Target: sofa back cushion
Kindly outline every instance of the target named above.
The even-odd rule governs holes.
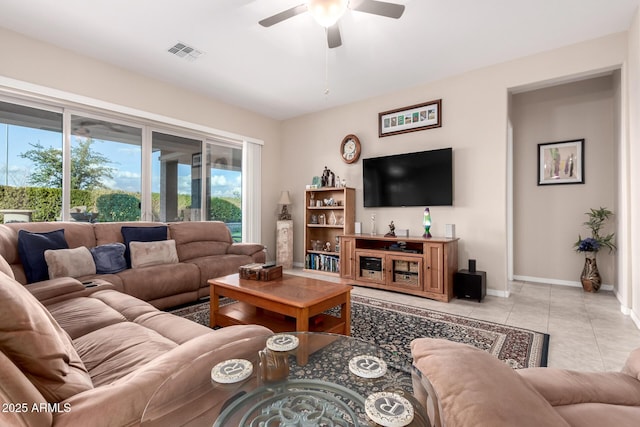
[[[0,301],[3,301],[3,308],[0,312],[0,350],[22,371],[48,402],[58,402],[83,391],[93,388],[90,377],[75,349],[70,338],[41,303],[22,285],[4,274],[0,273]]]
[[[0,256],[0,273],[3,273],[10,277],[10,278],[15,279],[14,273],[13,270],[10,265],[5,259],[3,256]]]
[[[89,247],[95,246],[95,237],[93,231],[93,224],[77,222],[34,222],[32,223],[18,223],[0,224],[0,253],[10,265],[18,282],[26,284],[27,280],[18,250],[18,234],[20,230],[24,230],[35,233],[44,233],[54,231],[60,229],[64,229],[64,236],[69,248],[74,248],[82,246]]]
[[[46,401],[42,395],[11,360],[0,350],[0,402],[6,405],[0,413],[0,425],[5,426],[51,426],[53,421],[52,413],[48,411],[33,411],[32,406],[34,403],[38,405]]]
[[[203,222],[190,222],[170,223],[169,226],[170,237],[175,240],[178,256],[181,262],[182,261],[208,256],[226,254],[232,242],[231,234],[227,226],[222,221],[205,221]]]

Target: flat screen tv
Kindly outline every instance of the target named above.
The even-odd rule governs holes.
[[[427,151],[363,159],[363,172],[364,206],[369,207],[438,206],[449,206],[453,204],[453,163],[452,148],[447,148]]]

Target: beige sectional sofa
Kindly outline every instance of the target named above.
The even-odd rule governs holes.
[[[179,369],[200,357],[208,357],[211,366],[234,356],[225,350],[225,345],[249,337],[270,335],[271,331],[261,326],[253,325],[232,326],[214,331],[198,324],[162,311],[141,300],[115,290],[101,287],[87,288],[73,278],[60,278],[39,289],[48,302],[43,304],[20,283],[12,279],[12,269],[0,257],[0,382],[0,426],[66,426],[119,427],[140,425],[148,403],[152,400],[157,407],[175,407],[177,401],[188,405],[189,384],[198,383],[210,372],[185,372],[195,377],[192,381],[183,378],[184,391],[172,389],[170,393],[162,393],[162,385]],[[209,419],[215,419],[221,407],[231,397],[222,392],[207,407]],[[172,425],[161,418],[154,420],[157,425]]]
[[[17,281],[32,289],[34,293],[44,293],[57,287],[55,280],[46,280],[28,284],[27,276],[18,248],[18,238],[20,229],[35,233],[44,233],[62,229],[69,248],[92,248],[117,242],[124,243],[122,227],[167,227],[167,239],[175,241],[175,250],[178,262],[160,262],[152,265],[135,268],[128,268],[114,274],[84,274],[74,277],[82,282],[93,281],[100,283],[108,282],[115,289],[141,299],[161,309],[192,302],[209,295],[208,279],[238,272],[240,265],[266,261],[262,245],[249,243],[234,243],[228,229],[224,223],[217,221],[208,222],[181,222],[164,224],[155,222],[88,223],[76,222],[28,223],[13,223],[0,225],[0,255],[9,263]]]
[[[530,368],[515,370],[488,353],[471,346],[439,339],[420,338],[412,341],[411,348],[415,367],[422,373],[422,385],[413,388],[420,392],[415,397],[429,408],[432,426],[461,427],[481,426],[504,427],[550,426],[597,427],[603,426],[632,427],[640,425],[640,348],[633,350],[621,372],[586,372],[549,368]]]

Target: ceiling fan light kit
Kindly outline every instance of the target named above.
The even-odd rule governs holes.
[[[317,22],[322,26],[326,28],[330,27],[336,23],[342,16],[347,9],[350,0],[309,0],[306,2],[308,10]]]
[[[404,12],[406,6],[377,0],[306,0],[304,3],[281,12],[259,21],[259,24],[264,27],[269,27],[276,24],[305,12],[309,12],[319,24],[327,29],[327,40],[329,48],[335,48],[341,46],[342,42],[338,25],[338,21],[343,16],[347,9],[395,19],[399,19]]]

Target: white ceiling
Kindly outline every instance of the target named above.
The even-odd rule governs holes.
[[[627,30],[640,0],[388,0],[406,6],[404,15],[398,20],[348,10],[340,22],[343,46],[328,51],[324,31],[306,12],[267,29],[257,24],[259,20],[304,2],[296,0],[0,0],[0,26],[212,97],[218,100],[278,119],[288,118],[407,88],[462,72],[613,33]],[[166,51],[179,40],[206,53],[191,63]]]

